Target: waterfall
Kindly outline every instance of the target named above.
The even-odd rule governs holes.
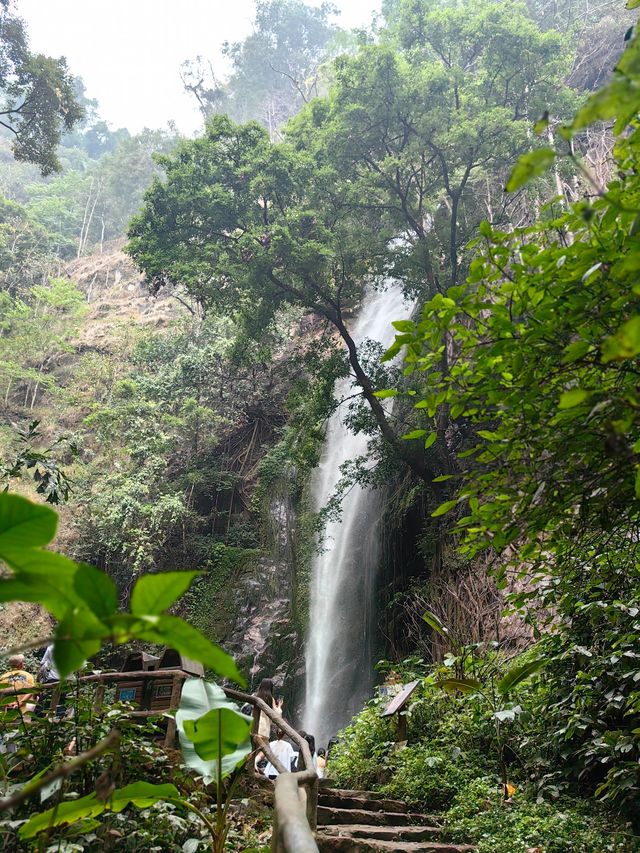
[[[354,484],[343,499],[340,518],[328,520],[312,568],[310,599],[310,622],[306,648],[306,693],[303,727],[315,736],[317,745],[323,746],[358,712],[370,695],[372,684],[372,641],[376,574],[380,558],[379,522],[381,517],[383,497],[380,490],[369,489]],[[367,455],[368,438],[364,433],[354,434],[343,424],[347,406],[343,403],[334,412],[328,423],[324,450],[312,482],[314,509],[321,510],[332,496],[341,477],[341,467],[345,462]],[[390,321],[405,318],[411,313],[412,305],[404,299],[400,285],[393,282],[382,292],[368,291],[350,334],[358,347],[367,338],[389,347],[396,333]],[[357,388],[350,376],[336,382],[334,393],[338,401],[352,396]]]

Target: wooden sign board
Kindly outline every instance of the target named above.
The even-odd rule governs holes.
[[[381,714],[382,717],[392,716],[402,710],[409,699],[420,683],[420,680],[416,680],[403,686],[401,692],[397,694]]]

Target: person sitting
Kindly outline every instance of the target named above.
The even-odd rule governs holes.
[[[25,661],[24,655],[20,654],[9,656],[8,662],[10,669],[0,676],[0,681],[3,685],[12,687],[16,691],[25,688],[32,687],[35,683],[33,675],[24,669]],[[31,694],[21,693],[16,695],[16,701],[4,706],[7,708],[20,710],[21,714],[33,710],[33,697]]]
[[[269,748],[273,754],[288,771],[292,769],[295,758],[295,752],[292,746],[289,742],[284,740],[285,732],[279,729],[276,735],[276,740],[269,742]],[[266,777],[274,781],[280,773],[269,760],[264,770]]]

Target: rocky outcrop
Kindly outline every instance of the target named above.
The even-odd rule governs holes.
[[[285,698],[287,709],[293,709],[299,701],[304,670],[302,651],[302,637],[297,629],[293,608],[295,580],[294,546],[295,528],[295,512],[289,494],[279,491],[268,500],[268,519],[271,529],[271,554],[259,559],[254,567],[235,582],[232,598],[232,619],[229,632],[224,641],[224,646],[250,675],[250,688],[255,689],[263,677],[274,678]]]

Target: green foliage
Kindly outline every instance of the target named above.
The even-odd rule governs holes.
[[[638,35],[629,44],[608,87],[589,100],[565,135],[574,133],[591,121],[617,116],[614,179],[593,201],[581,201],[562,211],[552,207],[536,225],[507,233],[482,224],[467,284],[437,295],[425,305],[421,319],[397,339],[407,345],[406,369],[424,389],[416,405],[430,417],[448,416],[453,431],[467,430],[468,439],[458,461],[460,489],[433,514],[450,513],[468,556],[489,548],[505,555],[496,571],[503,589],[511,569],[524,585],[510,596],[514,607],[554,634],[541,648],[550,668],[546,678],[558,691],[539,694],[538,716],[546,734],[536,765],[541,789],[597,792],[631,813],[637,800],[638,710],[635,676],[638,647],[637,618],[638,433],[636,368],[638,295],[636,282],[640,193],[636,167],[640,137],[634,119],[629,127],[628,98],[618,99],[620,88],[637,86]],[[527,668],[507,674],[501,684],[509,688],[528,672]],[[443,369],[443,345],[433,348],[437,339],[456,355]]]
[[[214,853],[224,850],[230,827],[230,804],[239,777],[237,773],[232,780],[225,797],[223,782],[243,764],[252,750],[250,735],[253,719],[242,714],[235,703],[229,700],[222,689],[216,685],[197,679],[190,679],[185,684],[176,718],[184,760],[188,767],[200,775],[205,783],[216,780],[216,823],[212,833]]]
[[[25,429],[15,428],[15,444],[9,461],[0,464],[0,481],[5,480],[5,490],[9,489],[12,480],[21,478],[27,472],[36,484],[36,493],[42,495],[47,503],[57,504],[68,500],[72,483],[56,457],[66,444],[72,458],[77,454],[77,446],[63,437],[58,439],[49,446],[41,449],[34,446],[42,436],[39,430],[40,420],[32,420]]]
[[[509,192],[517,190],[534,178],[544,173],[555,160],[555,153],[552,149],[546,148],[540,148],[523,155],[520,157],[510,176],[505,189]]]
[[[459,748],[444,746],[438,749],[434,744],[419,744],[400,750],[393,760],[393,776],[383,789],[385,793],[392,797],[404,800],[417,810],[444,811],[452,804],[457,794],[477,774],[477,769],[469,764],[464,758]]]
[[[538,847],[558,853],[638,850],[638,841],[629,828],[592,800],[567,798],[550,784],[544,793],[529,781],[541,751],[546,755],[546,769],[556,766],[555,780],[565,772],[571,746],[563,756],[550,757],[549,736],[555,730],[547,701],[565,705],[567,682],[560,683],[546,667],[538,681],[518,687],[519,710],[512,719],[502,721],[510,729],[509,767],[510,799],[505,803],[499,776],[499,763],[490,750],[493,724],[480,693],[446,695],[436,686],[445,674],[442,667],[432,672],[413,696],[407,712],[408,742],[401,750],[392,742],[394,724],[379,717],[388,700],[381,697],[368,705],[342,733],[330,756],[330,774],[344,787],[370,786],[425,812],[441,811],[446,842],[477,844],[479,851],[529,851]],[[495,658],[490,653],[486,658],[476,657],[476,666],[496,668]],[[406,680],[416,675],[414,671],[405,673]],[[589,712],[583,707],[582,722]],[[589,689],[585,683],[585,702]]]
[[[483,254],[474,261],[468,286],[435,298],[424,307],[423,318],[410,337],[418,343],[407,356],[407,370],[430,371],[433,390],[425,399],[428,411],[435,411],[445,401],[453,410],[479,424],[492,424],[492,429],[478,431],[481,440],[473,450],[473,461],[461,492],[471,511],[458,526],[467,531],[470,552],[487,545],[500,549],[524,534],[530,542],[522,555],[531,560],[540,549],[535,543],[537,533],[545,532],[544,550],[565,539],[578,518],[579,529],[593,522],[608,526],[613,518],[632,523],[635,511],[635,400],[633,316],[637,300],[633,262],[637,248],[634,228],[638,190],[634,171],[636,136],[630,135],[616,149],[622,177],[611,184],[606,195],[589,206],[582,201],[561,217],[511,235],[489,230]],[[438,375],[438,351],[427,351],[434,329],[450,334],[461,354],[447,375]]]
[[[384,779],[389,754],[393,745],[393,733],[388,722],[380,717],[380,702],[373,701],[344,729],[337,744],[332,748],[330,756],[331,777],[342,787],[358,789],[372,789],[380,784]]]
[[[179,796],[178,790],[171,784],[154,785],[146,782],[135,782],[121,789],[117,789],[105,800],[98,799],[96,792],[85,797],[65,803],[58,804],[51,809],[36,815],[20,828],[20,837],[24,839],[31,838],[46,829],[95,817],[108,810],[116,813],[131,805],[140,808],[149,807],[159,800],[177,800]]]
[[[168,645],[187,657],[201,662],[218,674],[238,681],[242,680],[233,660],[185,621],[164,613],[189,586],[197,573],[161,573],[140,578],[131,593],[131,613],[118,613],[116,588],[112,581],[98,569],[73,562],[42,547],[49,544],[55,533],[58,518],[52,510],[7,493],[0,495],[0,558],[13,574],[0,582],[0,597],[5,601],[37,601],[58,619],[53,648],[54,661],[63,681],[99,650],[104,642],[125,643],[133,640]],[[216,686],[196,680],[185,686],[185,704],[179,721],[181,740],[190,744],[184,755],[190,766],[190,756],[197,755],[196,769],[201,769],[201,758],[217,767],[217,806],[215,827],[194,804],[182,798],[174,785],[137,781],[120,789],[114,788],[104,797],[98,790],[68,802],[58,803],[49,810],[32,816],[19,830],[20,838],[28,839],[62,825],[77,824],[80,830],[105,811],[117,813],[130,805],[145,809],[161,800],[174,803],[197,814],[210,831],[215,851],[222,850],[230,827],[222,800],[222,779],[244,759],[250,750],[249,735],[251,720],[241,715]],[[207,708],[203,710],[200,694],[204,689]],[[76,745],[80,731],[76,723],[75,733]],[[26,728],[23,736],[30,741]]]
[[[62,278],[52,278],[44,285],[33,286],[26,299],[6,293],[0,294],[0,322],[3,332],[0,342],[0,381],[3,385],[5,406],[10,399],[19,399],[26,411],[31,411],[43,390],[54,391],[56,384],[51,372],[53,367],[68,353],[73,350],[73,339],[86,312],[86,302],[82,293],[73,282]]]
[[[43,227],[32,219],[24,206],[0,195],[0,281],[5,299],[9,294],[25,296],[28,287],[42,280],[49,272],[51,255],[56,251],[56,238]]]
[[[182,143],[173,157],[161,158],[167,178],[153,182],[143,209],[130,225],[128,250],[154,288],[183,286],[208,311],[237,316],[256,334],[265,328],[280,307],[288,305],[305,309],[334,325],[347,347],[349,361],[385,442],[420,478],[429,475],[421,446],[401,442],[375,392],[379,390],[349,334],[345,313],[359,299],[363,281],[397,275],[410,291],[434,293],[442,280],[457,281],[464,267],[463,248],[481,217],[478,187],[529,147],[527,113],[549,100],[559,112],[570,99],[561,81],[565,60],[559,35],[541,32],[517,4],[467,2],[459,8],[403,5],[398,28],[385,43],[363,46],[353,58],[342,57],[335,63],[335,83],[327,97],[313,101],[288,125],[284,142],[273,143],[256,124],[239,125],[215,115],[202,138]]]

